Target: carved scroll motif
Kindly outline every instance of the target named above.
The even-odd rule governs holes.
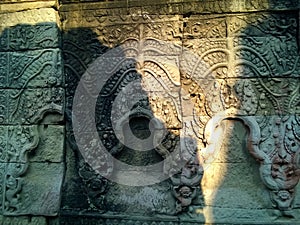
[[[4,210],[8,213],[20,210],[20,207],[22,207],[21,193],[23,180],[22,176],[26,171],[29,165],[28,158],[28,153],[32,150],[36,148],[39,142],[39,136],[37,128],[37,125],[29,127],[22,127],[20,126],[16,127],[12,127],[8,130],[8,134],[10,142],[7,153],[8,161],[9,163],[6,170],[5,197],[4,195],[5,201]]]

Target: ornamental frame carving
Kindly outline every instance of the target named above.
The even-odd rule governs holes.
[[[298,183],[300,178],[299,149],[296,151],[288,151],[283,145],[278,148],[274,155],[269,155],[260,148],[262,138],[261,135],[261,129],[256,117],[257,116],[238,116],[239,113],[234,114],[230,111],[226,110],[225,112],[218,113],[210,119],[206,125],[205,133],[205,137],[207,145],[205,149],[201,149],[201,156],[204,164],[208,162],[211,155],[205,153],[208,152],[215,152],[215,149],[210,149],[215,147],[215,142],[219,141],[215,139],[212,136],[214,132],[221,124],[225,120],[233,120],[242,121],[244,125],[248,130],[247,148],[250,153],[260,164],[259,170],[261,179],[267,188],[269,192],[273,207],[278,210],[284,216],[290,216],[294,217],[292,210],[293,206],[292,205],[295,195],[295,188]],[[291,121],[291,118],[287,119]]]

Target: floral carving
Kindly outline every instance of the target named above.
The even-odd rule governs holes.
[[[269,123],[268,130],[266,126],[262,131],[263,138],[261,142],[260,147],[264,153],[264,161],[262,165],[262,179],[270,190],[271,198],[275,207],[281,211],[284,215],[293,216],[291,214],[292,202],[295,196],[294,189],[300,178],[300,172],[298,159],[299,155],[300,140],[297,133],[298,128],[300,124],[296,116],[290,116],[283,118],[278,116],[270,119],[267,123]]]
[[[17,212],[25,205],[22,202],[21,195],[23,179],[22,175],[23,176],[27,170],[28,166],[29,166],[28,155],[29,152],[36,148],[39,142],[39,136],[37,128],[37,125],[28,127],[17,126],[13,126],[9,127],[7,133],[8,133],[9,143],[6,147],[7,158],[6,159],[9,163],[6,169],[5,186],[5,194],[4,196],[5,200],[4,209],[7,214]]]

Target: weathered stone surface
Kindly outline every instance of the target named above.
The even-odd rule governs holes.
[[[295,197],[294,207],[295,209],[299,209],[300,207],[300,197],[298,193],[300,192],[300,186],[299,183],[296,187],[296,193],[297,193]]]
[[[260,180],[259,171],[259,164],[257,164],[248,151],[246,142],[247,132],[241,122],[224,121],[222,122],[223,130],[222,136],[214,138],[217,138],[223,141],[216,144],[213,162],[206,165],[202,185],[203,193],[205,201],[205,205],[222,208],[250,209],[263,208],[268,208],[269,202],[267,191]],[[221,212],[221,208],[217,210]],[[236,221],[240,218],[236,217]],[[219,215],[215,215],[216,218]]]
[[[65,175],[62,188],[61,199],[61,205],[63,210],[71,212],[77,212],[83,210],[88,210],[89,207],[86,188],[81,178],[78,173],[80,156],[78,156],[78,152],[74,150],[76,147],[74,142],[71,142],[72,138],[71,138],[70,134],[66,134],[67,139],[65,151],[66,162],[65,163],[66,168]]]
[[[34,2],[26,0],[19,1],[11,0],[4,0],[2,1],[1,2],[0,9],[0,13],[6,13],[11,12],[15,13],[17,11],[23,11],[35,9],[48,8],[53,8],[57,7],[57,3],[55,0],[51,0],[35,1]]]
[[[46,218],[39,216],[41,217],[29,216],[12,217],[6,216],[1,216],[0,219],[1,224],[6,225],[46,225],[47,223]]]
[[[51,23],[57,24],[58,20],[58,16],[57,12],[53,9],[49,8],[42,8],[40,9],[26,10],[18,12],[8,13],[4,13],[0,14],[1,21],[0,26],[3,29],[17,25],[22,25],[20,24],[29,25],[33,25],[46,22],[47,23]]]
[[[14,25],[7,26],[6,24],[3,24],[1,28],[0,47],[0,51],[17,51],[28,50],[52,48],[56,48],[60,46],[60,40],[59,29],[55,21],[52,21],[45,18],[45,21],[42,20],[36,24],[27,24],[25,20],[24,23],[17,23]],[[27,16],[24,17],[27,18]]]
[[[299,148],[300,144],[299,95],[299,1],[262,0],[204,1],[92,1],[63,0],[58,3],[51,1],[32,2],[3,0],[0,6],[0,191],[0,213],[8,216],[35,215],[44,217],[32,217],[0,218],[0,224],[106,224],[163,225],[211,223],[238,223],[293,224],[299,221],[299,182],[300,175]],[[159,132],[165,130],[167,135],[150,151],[139,153],[138,149],[153,144],[158,138],[151,129]],[[127,179],[128,185],[141,184],[147,179],[158,182],[152,186],[134,187],[112,182]],[[85,86],[80,97],[81,102],[73,102],[77,85],[83,76]],[[104,148],[116,159],[136,167],[123,167],[102,152]],[[88,103],[92,95],[96,103],[96,114],[91,115]],[[103,82],[103,87],[100,91],[92,85],[99,81]],[[132,134],[141,139],[151,138],[143,143],[133,138]],[[87,138],[93,135],[91,127],[99,131],[92,139]],[[164,162],[155,168],[148,166],[158,162]],[[170,178],[160,183],[162,174]],[[80,126],[72,127],[77,120],[81,120]],[[62,115],[65,107],[65,122]],[[121,142],[122,137],[127,141]]]
[[[284,221],[276,222],[276,216],[272,216],[273,211],[268,209],[256,209],[246,210],[238,208],[239,209],[212,207],[207,207],[205,210],[205,214],[208,215],[206,218],[207,223],[212,223],[212,224],[216,223],[225,224],[231,223],[236,224],[236,223],[245,224],[249,223],[268,224],[272,223],[273,224],[283,224],[284,222],[288,223],[290,222]],[[296,222],[296,220],[289,220],[292,221]]]
[[[35,89],[0,89],[1,108],[1,112],[2,124],[37,124],[44,116],[48,112],[52,112],[62,114],[62,106],[64,103],[64,90],[61,88],[39,88]],[[51,123],[56,123],[60,121],[54,121]]]
[[[226,36],[226,27],[227,29],[226,21],[226,17],[220,17],[210,16],[212,17],[201,15],[192,15],[192,16],[184,18],[183,20],[184,26],[184,38],[186,39],[193,38],[191,39],[212,38],[225,38]]]
[[[28,153],[34,150],[39,142],[39,134],[37,126],[0,126],[1,132],[1,162],[12,162],[27,163],[27,157]]]
[[[169,16],[161,15],[163,16],[149,15],[126,15],[122,16],[118,15],[112,16],[102,15],[100,11],[98,16],[96,11],[92,17],[90,11],[77,11],[73,12],[69,12],[65,13],[65,17],[71,18],[65,21],[63,25],[67,32],[80,27],[88,28],[92,32],[96,33],[100,43],[110,47],[114,47],[128,40],[141,40],[149,38],[154,39],[158,39],[162,41],[172,41],[181,43],[182,31],[182,27],[181,16]]]
[[[237,163],[247,163],[251,157],[251,156],[247,147],[247,143],[248,133],[241,121],[234,121],[226,120],[221,123],[222,128],[222,132],[219,139],[221,139],[215,149],[216,151],[215,157],[212,163],[220,163],[221,168],[223,163],[228,165],[223,165],[224,169],[232,164],[232,167],[241,168],[239,167],[243,165]],[[254,163],[254,171],[256,166],[257,168],[258,166],[253,159],[250,163]],[[213,172],[218,176],[219,172]],[[223,171],[226,173],[226,170]],[[222,175],[219,176],[223,177]]]
[[[254,37],[287,36],[295,36],[297,33],[297,28],[296,22],[298,16],[296,12],[292,12],[288,14],[285,12],[279,13],[281,12],[276,12],[271,14],[258,13],[252,14],[244,14],[233,16],[229,16],[227,20],[228,26],[228,36],[243,36]]]
[[[60,193],[64,171],[64,167],[62,163],[30,163],[25,177],[14,178],[10,173],[6,179],[6,185],[4,207],[3,215],[14,215],[14,216],[27,214],[36,215],[52,216],[58,214],[60,203]],[[11,163],[8,166],[8,170],[17,168],[17,164]]]
[[[61,219],[56,221],[51,221],[50,224],[53,225],[59,225],[57,224],[64,225],[72,225],[70,224],[79,225],[83,224],[90,225],[101,225],[105,223],[105,219],[99,218],[90,218],[82,217],[68,216],[64,216],[66,217],[61,217]]]
[[[234,64],[235,74],[234,76],[251,77],[286,77],[299,77],[299,55],[297,52],[297,37],[291,39],[289,34],[285,33],[279,37],[274,36],[270,37],[242,37],[233,39],[234,51],[234,56],[235,60]]]
[[[131,8],[138,9],[142,8],[142,14],[158,15],[173,14],[187,14],[187,15],[195,13],[219,13],[242,12],[253,12],[265,10],[290,10],[299,8],[299,4],[297,1],[289,0],[290,1],[273,0],[269,1],[269,0],[260,1],[256,0],[249,1],[241,0],[235,0],[229,2],[225,0],[219,1],[204,1],[200,2],[192,0],[180,1],[159,1],[157,0],[149,2],[142,2],[137,0],[135,1],[116,1],[104,2],[89,4],[81,4],[82,9],[88,10],[89,9],[97,8],[106,10],[106,13],[112,13],[121,12],[124,14],[129,13]],[[71,10],[78,9],[78,4],[80,4],[78,0],[64,0],[62,10]],[[86,3],[92,1],[85,1]]]
[[[45,162],[50,163],[54,162],[56,163],[63,162],[64,158],[64,139],[65,135],[63,126],[51,125],[46,124],[44,125],[39,126],[38,130],[40,138],[39,145],[37,149],[30,154],[30,161],[33,162]]]
[[[174,210],[175,202],[168,190],[170,185],[161,183],[160,185],[157,185],[145,187],[130,187],[115,185],[111,186],[107,194],[106,203],[107,201],[107,210],[112,211],[116,211],[120,213],[136,213],[145,215],[150,214],[162,212],[166,214],[172,213],[172,210]]]
[[[9,3],[22,2],[27,3],[25,2],[30,2],[30,0],[3,0],[0,2],[5,3]],[[52,0],[43,0],[46,2],[50,2],[54,0]]]
[[[205,171],[204,175],[202,188],[204,193],[205,205],[212,206],[228,208],[242,208],[246,209],[259,208],[266,208],[270,205],[270,201],[268,196],[267,191],[263,186],[263,184],[260,180],[258,169],[258,164],[250,167],[250,163],[214,163],[209,165],[207,170]],[[251,160],[252,163],[255,160]]]
[[[22,163],[1,163],[2,172],[1,176],[2,184],[1,200],[4,204],[1,204],[1,214],[13,216],[22,215],[55,215],[58,211],[60,199],[60,191],[63,175],[63,164],[46,164],[34,163],[28,164],[28,162]],[[4,224],[10,224],[10,220],[3,218]],[[40,218],[39,222],[43,224],[43,218]],[[34,218],[31,222],[37,221]],[[18,218],[15,218],[15,222],[17,222]],[[22,224],[25,224],[26,220],[24,220]]]
[[[71,217],[67,215],[61,217],[61,224],[68,225],[74,224],[75,225],[84,224],[91,225],[89,224],[97,225],[104,224],[104,223],[108,225],[114,225],[118,224],[125,225],[129,224],[134,225],[138,225],[142,223],[144,225],[177,225],[181,224],[178,219],[177,219],[173,217],[160,217],[156,218],[144,216],[128,216],[124,215],[120,216],[112,216],[108,214],[109,215],[105,215],[102,217],[96,217],[95,219],[95,215],[90,217],[84,216]],[[183,223],[186,224],[194,224],[192,223]],[[55,223],[52,224],[55,225]]]
[[[138,80],[146,90],[159,89],[159,81],[168,85],[168,78],[175,86],[176,91],[165,90],[175,98],[180,99],[179,109],[167,104],[160,106],[160,101],[154,101],[153,94],[160,94],[159,90],[150,93],[149,104],[138,103],[151,114],[174,125],[170,112],[179,112],[182,126],[165,126],[178,129],[182,139],[180,143],[181,150],[186,149],[199,152],[205,163],[204,176],[201,185],[204,201],[203,205],[197,205],[193,197],[183,197],[184,181],[178,189],[172,179],[177,212],[188,213],[195,213],[194,207],[203,211],[206,221],[217,222],[227,222],[226,217],[236,210],[237,214],[232,220],[244,222],[255,221],[252,214],[247,217],[246,213],[258,208],[264,208],[255,212],[266,217],[265,223],[275,219],[269,215],[272,205],[286,215],[290,215],[282,199],[278,200],[285,190],[283,186],[290,192],[289,201],[294,197],[292,189],[298,178],[297,169],[287,169],[274,161],[274,152],[264,154],[267,145],[276,149],[277,138],[287,139],[283,136],[265,141],[269,129],[279,124],[268,116],[287,114],[291,115],[290,119],[284,120],[279,129],[287,129],[292,139],[291,130],[297,129],[298,119],[291,119],[297,110],[298,80],[292,77],[298,76],[298,59],[295,23],[296,13],[291,13],[286,21],[281,20],[284,13],[264,14],[265,13],[233,15],[195,15],[183,14],[179,16],[151,15],[156,13],[148,13],[143,16],[138,15],[141,8],[137,7],[137,14],[128,14],[127,10],[105,10],[98,4],[100,10],[94,11],[87,6],[87,10],[68,12],[68,6],[62,9],[66,18],[75,18],[65,21],[64,26],[68,31],[66,35],[65,56],[69,66],[72,81],[74,86],[90,63],[103,54],[102,45],[112,47],[118,44],[124,44],[123,51],[114,52],[121,58],[142,56],[129,66],[141,74],[141,79],[136,75],[129,76],[117,74],[100,93],[96,112],[98,120],[97,127],[105,147],[122,160],[128,163],[153,163],[155,158],[153,154],[135,156],[116,140],[109,117],[121,88],[134,80]],[[136,212],[129,201],[138,202],[138,191],[122,202],[118,193],[131,193],[133,189],[122,189],[116,184],[112,185],[92,172],[86,173],[81,165],[79,170],[89,197],[99,210],[104,210],[106,201],[110,201],[108,211],[121,211]],[[203,3],[199,12],[223,12],[225,6],[234,12],[263,9],[267,3],[246,3],[237,1],[232,3],[216,2]],[[95,48],[88,47],[86,52],[75,45],[74,52],[82,52],[86,55],[81,61],[68,51],[69,43],[77,43],[76,36],[82,32],[78,28],[72,33],[77,23],[88,28],[82,29],[91,35]],[[287,140],[286,152],[290,158],[287,164],[292,164],[296,156],[295,151],[297,144]],[[171,41],[177,46],[183,45],[183,52],[175,48],[171,51],[158,43],[157,39]],[[187,7],[179,3],[161,7],[158,11],[167,9],[176,14]],[[118,114],[117,119],[122,118],[127,100],[126,97],[118,109],[114,111]],[[114,178],[126,176],[126,172],[115,166],[112,173]],[[209,211],[211,206],[220,209],[220,216],[210,217]],[[158,107],[164,108],[165,117],[161,118],[156,114]],[[88,132],[89,123],[84,123],[79,132]],[[146,83],[152,74],[159,75],[159,79]],[[93,182],[103,185],[98,192],[93,188]],[[116,58],[110,57],[109,68],[115,66]],[[161,64],[165,60],[176,67],[171,68]],[[131,88],[125,96],[132,96],[135,90]],[[147,130],[137,129],[138,135],[143,135]],[[146,37],[142,47],[136,43]],[[85,146],[87,150],[93,146],[92,141]],[[137,180],[142,180],[140,173],[136,171]],[[117,11],[125,16],[120,17],[113,14]],[[230,125],[229,121],[242,121],[244,125],[239,122]],[[67,94],[72,99],[74,88]],[[100,62],[91,72],[101,68]],[[274,168],[269,169],[270,160],[274,163]],[[206,158],[206,151],[215,151],[207,153],[213,158]],[[289,171],[296,174],[287,178]],[[92,174],[93,179],[89,180],[87,174]],[[284,178],[281,183],[276,176]],[[153,7],[142,6],[142,10]],[[221,131],[219,138],[214,135]],[[190,190],[189,195],[197,193]],[[201,3],[192,3],[192,7]],[[135,106],[130,110],[134,114]],[[92,199],[98,193],[100,197]],[[240,199],[236,193],[242,193]],[[262,120],[265,116],[269,122]],[[269,191],[273,197],[268,197]],[[256,164],[255,159],[261,162]],[[238,179],[240,175],[243,182]],[[219,121],[218,117],[224,118]]]
[[[1,68],[1,81],[0,88],[9,88],[16,89],[27,88],[50,87],[64,86],[64,80],[62,75],[61,54],[60,49],[46,49],[42,50],[35,51],[17,52],[0,52]],[[15,63],[8,63],[13,62]]]

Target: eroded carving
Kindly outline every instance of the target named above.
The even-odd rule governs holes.
[[[299,163],[298,165],[299,146],[300,142],[298,134],[299,120],[296,116],[287,116],[283,117],[277,116],[267,118],[265,122],[260,124],[262,127],[262,136],[263,138],[260,144],[260,147],[263,152],[264,162],[262,166],[262,179],[271,191],[271,198],[275,207],[281,211],[284,215],[293,216],[291,212],[292,204],[294,197],[294,189],[300,178]]]
[[[33,126],[27,127],[17,126],[19,127],[8,127],[7,133],[7,137],[9,141],[6,147],[7,158],[6,159],[9,164],[7,164],[5,180],[4,209],[5,213],[12,213],[17,212],[21,209],[22,205],[22,201],[26,199],[20,197],[20,192],[22,191],[23,179],[22,177],[26,171],[29,165],[28,157],[28,153],[32,150],[36,148],[39,142],[39,135],[37,129],[37,125]]]
[[[194,206],[202,207],[201,196],[201,192],[199,184],[200,185],[203,174],[203,169],[201,165],[200,165],[196,155],[196,157],[189,159],[186,164],[182,169],[181,173],[175,175],[170,178],[174,186],[173,191],[174,196],[176,199],[176,203],[175,212],[176,214],[184,212],[188,212],[188,213],[192,218],[195,211]]]
[[[97,104],[97,127],[101,141],[114,157],[126,148],[118,139],[112,129],[113,125],[109,116],[112,111],[112,103],[124,87],[135,80],[140,84],[139,88],[150,91],[145,98],[139,100],[132,109],[136,115],[153,116],[161,120],[170,131],[160,146],[155,149],[163,159],[167,158],[174,148],[178,147],[178,133],[185,138],[182,142],[188,143],[190,139],[198,143],[196,148],[190,146],[189,153],[198,151],[201,164],[189,161],[179,174],[172,177],[173,196],[176,201],[174,213],[179,214],[187,212],[191,214],[194,206],[201,206],[197,198],[202,194],[198,189],[203,173],[202,164],[213,162],[218,143],[214,139],[214,133],[223,119],[242,120],[248,132],[248,150],[260,163],[261,177],[269,191],[275,209],[285,216],[291,216],[290,212],[293,207],[294,191],[299,179],[299,134],[298,129],[299,121],[294,114],[299,112],[299,57],[297,39],[297,15],[294,11],[288,15],[274,11],[271,15],[264,13],[233,15],[226,15],[216,18],[212,16],[190,16],[195,12],[214,12],[256,10],[295,7],[295,3],[257,1],[237,2],[234,6],[227,1],[181,4],[158,7],[147,6],[137,9],[146,12],[140,15],[134,14],[121,16],[112,14],[122,13],[121,10],[83,10],[79,12],[64,12],[65,17],[79,13],[74,19],[65,20],[64,25],[69,30],[64,39],[64,56],[66,64],[66,76],[70,85],[67,89],[68,102],[71,102],[76,84],[91,62],[108,50],[104,45],[111,47],[122,43],[126,47],[122,50],[114,53],[124,61],[124,69],[116,72],[101,92]],[[94,201],[99,210],[103,205],[107,184],[88,169],[81,167],[80,173]],[[120,106],[113,112],[117,120],[122,120],[129,102],[124,97]],[[181,53],[182,48],[167,49],[157,39],[170,40],[185,47]],[[168,173],[172,166],[176,167],[182,156],[176,154],[172,163],[164,165],[164,172]],[[70,30],[79,25],[90,26],[89,32]],[[177,16],[165,16],[170,10],[174,13],[187,10],[188,14]],[[115,67],[120,60],[111,57],[109,69]],[[128,59],[143,53],[146,57],[138,61]],[[169,67],[163,61],[172,62],[180,68],[176,70]],[[160,86],[158,77],[167,85],[170,89]],[[137,91],[133,87],[127,94],[131,96]],[[113,167],[107,167],[108,174],[113,171]],[[93,182],[96,182],[97,190],[93,189]],[[85,123],[81,131],[88,129]],[[121,223],[112,219],[109,223]],[[95,157],[94,161],[106,159]],[[149,14],[154,7],[157,11]],[[140,46],[138,40],[144,40]],[[154,86],[157,92],[150,90]],[[171,213],[167,210],[159,213]],[[119,131],[123,128],[119,123]],[[77,39],[83,39],[80,44]],[[157,12],[164,12],[163,16]]]

